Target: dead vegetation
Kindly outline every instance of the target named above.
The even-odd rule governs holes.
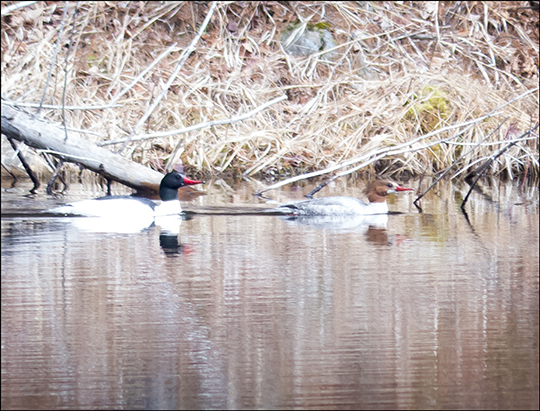
[[[326,169],[361,157],[370,171],[433,175],[454,165],[456,174],[478,164],[538,123],[538,10],[523,2],[218,2],[204,33],[169,88],[164,87],[207,15],[211,2],[39,2],[2,15],[2,97],[21,105],[40,102],[46,89],[41,115],[53,122],[62,122],[62,104],[85,109],[65,109],[66,126],[95,142],[123,152],[126,157],[159,170],[179,158],[191,172],[280,175]],[[516,143],[490,166],[491,174],[539,174],[538,131]],[[156,133],[182,129],[204,122],[221,122],[242,115],[284,94],[289,97],[246,119],[164,137],[151,137]],[[324,46],[303,56],[289,54],[292,41],[308,33],[321,36]],[[138,130],[135,126],[164,88],[167,93]],[[60,38],[58,58],[54,58],[59,34]],[[64,26],[62,22],[66,3],[68,8]],[[15,2],[2,2],[4,8]],[[51,66],[51,81],[46,83]]]

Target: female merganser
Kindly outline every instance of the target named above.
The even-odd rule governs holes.
[[[358,199],[350,197],[339,196],[305,200],[278,206],[275,210],[281,213],[297,216],[336,216],[359,215],[364,215],[387,214],[389,210],[386,200],[387,194],[403,191],[412,191],[412,188],[404,188],[393,182],[386,180],[375,180],[368,185],[365,192],[369,201],[369,205]]]
[[[160,183],[159,194],[162,201],[159,205],[146,198],[126,196],[109,196],[96,199],[79,201],[56,208],[50,211],[58,214],[97,217],[101,217],[125,219],[138,219],[143,220],[150,219],[154,219],[155,217],[180,214],[182,210],[178,196],[178,189],[184,186],[204,183],[202,181],[194,180],[182,176],[179,172],[173,171],[164,176]]]

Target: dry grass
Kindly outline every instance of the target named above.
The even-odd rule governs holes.
[[[188,169],[207,173],[294,174],[321,169],[389,147],[402,144],[429,133],[435,134],[410,148],[452,137],[459,128],[443,132],[445,127],[461,124],[483,116],[538,85],[538,12],[525,8],[529,2],[458,2],[454,3],[418,2],[238,2],[219,3],[205,34],[158,106],[137,134],[144,134],[179,129],[205,121],[224,120],[245,113],[285,93],[289,98],[241,122],[216,126],[179,135],[131,142],[123,153],[136,161],[161,169],[182,140],[181,160]],[[92,110],[66,110],[67,127],[88,131],[86,138],[97,143],[125,139],[159,93],[206,16],[210,4],[198,2],[82,2],[74,17],[75,3],[70,3],[67,22],[45,103],[61,105],[66,57],[68,62],[66,105],[91,107],[117,103],[121,106]],[[36,103],[41,100],[60,27],[64,3],[40,2],[2,17],[2,96],[21,103]],[[431,174],[443,170],[508,119],[503,127],[475,150],[459,159],[457,169],[466,169],[497,151],[507,140],[520,135],[538,122],[538,90],[498,110],[496,115],[475,124],[454,139],[424,149],[387,156],[367,166],[371,171]],[[302,58],[286,54],[281,44],[282,33],[300,23],[307,29],[325,21],[337,45],[330,60],[322,53]],[[539,171],[538,134],[514,146],[495,162],[490,173],[497,175]],[[130,83],[175,42],[179,42],[136,84]],[[51,121],[61,121],[61,109],[43,109],[42,114]],[[72,30],[74,42],[71,53],[66,56]]]

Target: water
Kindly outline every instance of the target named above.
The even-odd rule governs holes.
[[[101,188],[72,186],[67,197],[59,200],[43,195],[27,198],[27,185],[2,190],[2,409],[224,409],[300,408],[305,409],[393,409],[397,408],[538,409],[539,403],[539,197],[536,185],[520,190],[517,183],[486,185],[471,197],[467,206],[469,222],[458,208],[468,186],[442,183],[422,201],[423,214],[412,205],[413,193],[390,197],[389,208],[404,214],[388,216],[387,221],[327,222],[291,221],[275,216],[236,213],[269,207],[252,195],[258,183],[227,184],[220,181],[203,186],[208,195],[194,198],[183,207],[199,213],[178,222],[179,236],[165,236],[157,225],[136,233],[94,232],[81,228],[74,219],[43,216],[37,213],[65,201],[98,195]],[[362,185],[353,181],[339,181],[319,195],[360,195]],[[268,195],[280,200],[298,198],[314,186],[308,182],[305,187],[286,187]],[[427,183],[409,183],[415,189],[427,187]]]

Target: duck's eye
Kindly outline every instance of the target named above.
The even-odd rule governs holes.
[[[388,183],[387,186],[391,188],[393,187],[393,184],[392,183]]]

